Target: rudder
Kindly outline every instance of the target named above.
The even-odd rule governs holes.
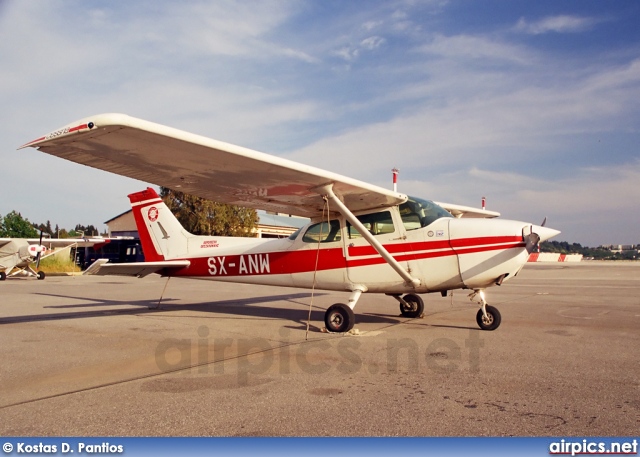
[[[144,253],[145,261],[158,261],[181,257],[187,255],[188,238],[193,236],[185,230],[153,188],[148,189],[128,195],[130,200],[134,217],[140,238],[141,245]]]

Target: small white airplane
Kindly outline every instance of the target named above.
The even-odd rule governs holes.
[[[44,252],[46,252],[46,247],[41,244],[41,238],[37,244],[31,243],[32,239],[10,238],[0,238],[0,281],[4,280],[8,277],[20,274],[36,277],[40,280],[45,279],[45,273],[42,271],[38,271],[40,261]],[[35,271],[30,265],[36,263]]]
[[[444,296],[453,289],[471,289],[470,297],[479,303],[476,320],[481,329],[494,330],[501,324],[500,312],[485,301],[485,289],[516,277],[527,261],[529,254],[538,244],[560,233],[556,230],[519,221],[495,219],[500,213],[458,205],[440,204],[406,195],[330,172],[121,114],[101,114],[75,122],[24,145],[71,161],[221,202],[309,217],[310,223],[286,239],[258,239],[192,235],[182,227],[152,188],[129,195],[141,239],[146,262],[123,264],[97,263],[90,271],[96,274],[116,274],[142,277],[152,273],[180,277],[203,277],[219,281],[320,289],[350,292],[348,302],[331,305],[325,313],[325,326],[331,332],[346,332],[353,328],[355,320],[353,309],[363,293],[385,293],[398,301],[402,315],[411,318],[420,317],[425,306],[419,294],[439,292]]]
[[[80,247],[91,246],[98,242],[102,241],[102,239],[77,239],[73,238],[61,239],[42,238],[42,232],[40,238],[0,238],[0,282],[10,277],[21,275],[25,275],[31,277],[35,277],[40,280],[45,279],[45,272],[39,270],[40,260],[45,258],[55,253],[53,247],[66,247],[71,245],[75,245]],[[34,269],[31,265],[36,264]]]

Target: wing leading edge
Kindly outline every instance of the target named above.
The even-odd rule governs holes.
[[[26,144],[19,148],[30,147],[81,164],[192,194],[215,201],[309,217],[321,215],[324,203],[317,189],[332,182],[334,191],[352,211],[368,210],[402,203],[408,199],[406,195],[320,169],[259,152],[121,114],[101,114],[78,121]]]
[[[437,202],[433,202],[442,207],[452,214],[455,218],[492,218],[499,217],[501,213],[467,206],[445,203]]]

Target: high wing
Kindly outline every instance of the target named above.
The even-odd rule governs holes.
[[[153,273],[162,273],[162,271],[177,270],[190,266],[190,261],[186,260],[148,262],[120,263],[107,263],[108,259],[98,259],[85,271],[84,275],[108,275],[129,276],[141,278],[149,275]]]
[[[20,147],[34,147],[42,151],[71,161],[220,202],[308,217],[315,217],[322,214],[324,203],[320,196],[323,186],[333,183],[333,192],[354,212],[401,204],[408,199],[406,195],[323,170],[266,154],[121,114],[101,114],[75,122]]]
[[[41,240],[38,238],[32,238],[26,239],[29,244],[41,244],[50,248],[60,248],[69,246],[86,247],[91,247],[97,244],[101,244],[112,240],[123,239],[133,239],[133,237],[113,237],[109,238],[99,237],[92,237],[88,238],[44,238]]]
[[[55,247],[57,248],[71,246],[69,245],[80,247],[89,247],[114,240],[123,239],[133,239],[133,237],[113,237],[109,238],[99,237],[92,237],[90,238],[45,238],[41,239],[37,238],[0,238],[0,247],[1,247],[10,242],[16,240],[24,240],[30,245],[36,245],[41,244],[50,248]]]
[[[446,203],[433,202],[442,207],[452,214],[455,218],[492,218],[499,217],[501,213],[492,211],[471,207]]]

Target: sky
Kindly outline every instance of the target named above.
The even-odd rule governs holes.
[[[0,216],[15,210],[34,223],[49,222],[68,229],[80,224],[105,228],[104,222],[129,209],[127,194],[146,188],[144,183],[68,162],[30,148],[17,151],[19,146],[78,119],[100,113],[119,112],[318,167],[388,188],[392,187],[392,167],[400,169],[398,191],[422,198],[477,207],[486,196],[487,206],[505,218],[540,224],[546,216],[547,226],[563,231],[556,239],[594,247],[603,244],[640,244],[640,1],[468,0],[301,1],[297,0],[223,1],[0,1],[0,184]]]

